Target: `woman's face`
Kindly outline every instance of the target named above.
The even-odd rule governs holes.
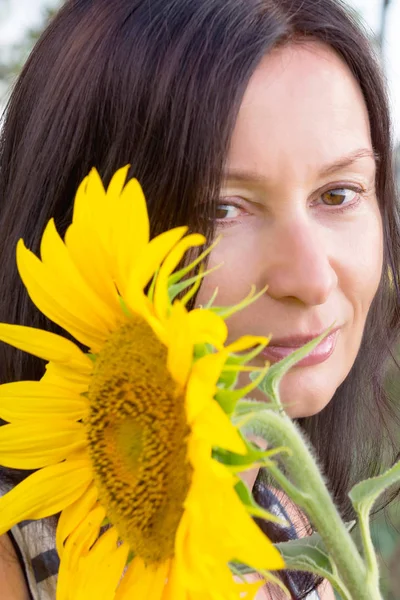
[[[218,286],[217,305],[235,304],[247,295],[253,283],[259,290],[268,284],[268,289],[258,301],[228,320],[231,341],[243,334],[272,335],[270,346],[262,358],[274,362],[334,324],[336,331],[306,360],[286,374],[281,385],[281,397],[291,417],[310,416],[322,410],[348,374],[358,353],[369,308],[379,285],[382,269],[383,241],[381,220],[375,190],[375,162],[366,107],[359,87],[348,68],[330,48],[314,40],[277,49],[263,60],[252,77],[240,108],[226,165],[226,175],[218,208],[217,232],[224,236],[211,255],[210,266],[223,262],[223,266],[205,279],[197,300],[204,305]]]

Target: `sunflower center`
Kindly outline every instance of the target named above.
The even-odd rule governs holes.
[[[187,437],[189,433],[184,404],[184,391],[172,378],[167,368],[167,348],[161,343],[145,320],[140,317],[136,317],[113,333],[97,358],[88,393],[90,408],[87,424],[89,445],[96,485],[111,522],[116,526],[122,538],[129,543],[134,553],[142,557],[146,563],[158,563],[173,556],[175,536],[183,511],[183,504],[189,488],[192,470],[187,458]]]

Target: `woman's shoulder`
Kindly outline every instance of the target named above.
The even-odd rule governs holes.
[[[31,520],[24,521],[15,526],[8,532],[0,537],[0,580],[1,600],[54,600],[59,563],[59,559],[55,547],[54,524],[50,523],[48,519],[43,519],[35,521]],[[0,496],[8,492],[11,487],[0,481]]]
[[[0,582],[1,596],[3,600],[30,600],[30,594],[26,582],[23,570],[10,537],[7,533],[0,537]]]

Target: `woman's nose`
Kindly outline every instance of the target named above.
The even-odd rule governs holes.
[[[287,298],[297,299],[305,305],[321,305],[327,301],[332,291],[337,285],[337,276],[334,257],[330,251],[328,234],[317,223],[305,220],[298,222],[290,222],[275,228],[274,234],[268,233],[268,250],[265,256],[265,269],[263,275],[265,282],[268,286],[267,294],[278,301]]]

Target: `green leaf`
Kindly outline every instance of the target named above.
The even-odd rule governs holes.
[[[318,533],[313,533],[311,536],[274,544],[282,556],[285,562],[285,569],[308,572],[313,573],[327,580],[331,583],[335,590],[339,592],[341,600],[356,600],[350,596],[348,591],[338,575],[336,567],[330,559],[321,537]],[[234,567],[235,573],[242,576],[256,572],[252,568],[246,565],[238,563],[234,563],[229,566]]]
[[[331,333],[333,323],[325,332],[300,348],[294,351],[289,355],[280,361],[272,365],[269,369],[266,375],[258,387],[274,402],[279,404],[277,401],[278,396],[277,392],[279,383],[285,374],[300,361],[304,358],[326,337]],[[256,375],[249,376],[254,379]]]
[[[329,581],[333,587],[335,592],[339,592],[341,600],[353,600],[345,586],[339,576],[335,565],[331,560],[322,540],[319,534],[315,532],[310,536],[289,541],[275,544],[275,546],[280,552],[285,562],[285,568],[289,570],[305,571],[313,573]]]
[[[383,474],[373,478],[368,479],[357,484],[353,487],[349,494],[352,503],[357,512],[369,511],[372,507],[374,503],[383,492],[392,485],[400,481],[400,461]]]
[[[325,548],[322,539],[318,533],[313,533],[312,535],[297,539],[279,543],[275,545],[284,558],[287,569],[298,570],[310,570],[311,572],[320,574],[325,577],[328,574],[333,575],[332,566],[328,553]]]
[[[342,600],[352,600],[343,583],[338,576],[336,568],[332,563],[322,541],[321,536],[317,533],[313,533],[311,536],[274,544],[281,554],[285,562],[285,569],[310,572],[330,581],[333,587],[340,592],[340,596]],[[235,572],[241,575],[243,575],[255,572],[252,568],[242,564],[234,563]]]

